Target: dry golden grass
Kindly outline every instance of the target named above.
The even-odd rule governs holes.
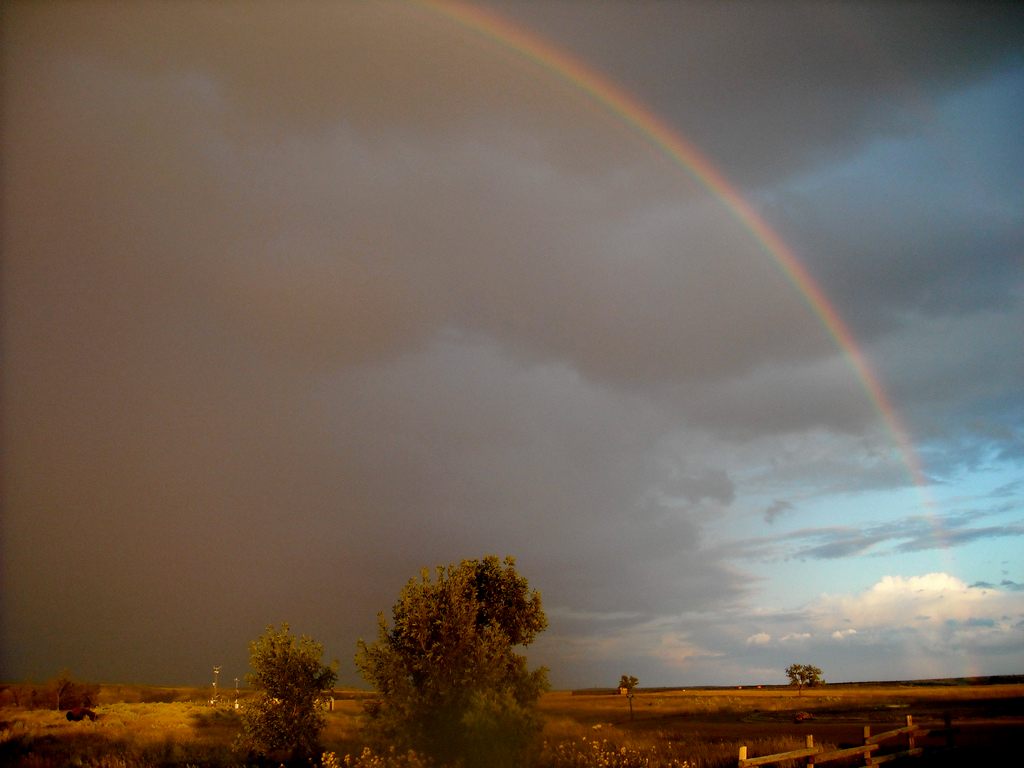
[[[0,709],[3,727],[0,733],[0,763],[43,767],[75,764],[95,766],[181,764],[196,763],[221,764],[221,760],[206,760],[208,756],[220,754],[233,740],[239,728],[235,711],[182,702],[166,703],[114,703],[95,707],[96,721],[69,722],[61,711]]]
[[[984,719],[988,727],[1003,726],[1006,732],[1024,727],[1024,684],[923,686],[895,685],[829,686],[799,692],[788,688],[637,691],[632,702],[632,717],[628,698],[607,693],[575,695],[568,692],[553,692],[544,697],[540,706],[547,716],[545,736],[549,743],[596,740],[639,752],[647,750],[685,760],[693,768],[710,768],[735,765],[739,746],[747,746],[751,757],[802,748],[806,734],[814,734],[816,743],[825,748],[860,744],[864,725],[871,725],[875,732],[902,725],[910,713],[916,722],[940,729],[947,711],[959,725],[967,718]],[[813,719],[798,724],[793,721],[796,712],[811,712]],[[935,734],[931,743],[940,745],[945,737]]]
[[[626,696],[551,692],[541,699],[546,746],[539,768],[564,768],[568,766],[687,766],[691,768],[722,768],[735,765],[739,745],[748,745],[751,756],[799,748],[806,733],[813,733],[819,744],[843,746],[860,733],[863,724],[882,726],[913,714],[916,722],[941,720],[942,712],[952,711],[959,724],[962,718],[1011,721],[1016,734],[1024,725],[1024,684],[925,686],[890,685],[827,686],[802,692],[778,688],[638,691],[633,699],[633,717]],[[38,768],[78,765],[107,768],[134,766],[243,765],[246,756],[231,749],[240,728],[234,708],[209,706],[202,689],[103,686],[96,721],[69,722],[61,711],[25,709],[6,705],[0,709],[0,764]],[[363,692],[347,692],[336,698],[334,711],[325,713],[324,748],[340,757],[362,752],[361,724]],[[798,711],[812,712],[814,720],[795,726],[791,716]]]
[[[633,698],[634,718],[671,715],[698,716],[721,714],[741,715],[754,713],[828,710],[873,711],[880,709],[924,708],[981,702],[1018,701],[1024,698],[1024,684],[931,686],[894,685],[862,686],[824,686],[799,692],[794,689],[772,688],[713,689],[637,691]],[[541,700],[541,709],[552,716],[569,717],[578,722],[591,725],[607,720],[619,721],[629,717],[629,702],[625,696],[602,694],[574,694],[570,692],[551,692]]]

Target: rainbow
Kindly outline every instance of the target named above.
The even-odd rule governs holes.
[[[653,144],[721,201],[736,220],[746,228],[774,260],[785,276],[798,291],[843,353],[897,445],[914,484],[923,490],[928,484],[909,432],[852,333],[823,291],[791,249],[712,163],[666,122],[629,93],[570,54],[555,47],[534,33],[520,27],[494,12],[453,0],[421,0],[421,4],[460,25],[495,41],[587,94],[619,119]]]

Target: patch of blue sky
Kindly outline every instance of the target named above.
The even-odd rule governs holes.
[[[735,537],[736,521],[721,520],[708,526],[708,540],[735,554],[735,564],[758,580],[759,603],[789,610],[824,593],[853,594],[867,589],[886,576],[911,577],[940,571],[968,583],[984,582],[998,584],[1005,579],[1015,583],[1024,579],[1018,557],[1022,534],[1020,485],[1009,468],[966,477],[954,485],[874,491],[836,494],[799,501],[778,512],[771,524],[763,518],[773,501],[769,498],[743,500],[748,510],[743,539]]]

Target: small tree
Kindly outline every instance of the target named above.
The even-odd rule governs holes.
[[[632,720],[634,715],[633,706],[633,689],[638,685],[638,678],[624,674],[620,677],[619,686],[619,691],[625,690],[629,705],[630,719]]]
[[[77,681],[73,678],[70,671],[65,669],[47,683],[43,689],[36,691],[33,697],[36,706],[52,707],[58,710],[79,707],[92,707],[98,696],[99,688],[97,684]]]
[[[356,662],[364,677],[382,696],[370,709],[369,731],[385,746],[417,750],[443,763],[460,763],[467,767],[503,768],[527,764],[542,727],[535,705],[547,686],[546,669],[528,670],[525,657],[514,652],[515,646],[527,645],[547,626],[539,595],[514,569],[514,559],[489,556],[481,560],[465,560],[460,564],[437,568],[433,581],[428,570],[406,584],[393,608],[391,625],[380,615],[377,641],[370,645],[360,640]]]
[[[824,684],[821,669],[813,665],[795,664],[791,664],[786,670],[786,674],[790,681],[790,684],[798,687],[798,695],[802,695],[802,691],[804,687],[813,687]]]
[[[279,630],[270,625],[261,637],[250,643],[250,664],[252,671],[246,679],[258,692],[257,696],[243,706],[242,715],[243,738],[249,746],[263,753],[289,753],[293,757],[309,756],[315,752],[325,722],[316,700],[322,693],[332,687],[336,679],[337,662],[328,667],[321,663],[323,646],[305,635],[298,637],[292,636],[288,623],[283,623]]]

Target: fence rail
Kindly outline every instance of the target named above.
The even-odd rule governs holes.
[[[917,739],[928,735],[931,731],[914,724],[911,714],[906,716],[906,726],[872,735],[870,726],[864,726],[863,745],[826,751],[821,747],[815,745],[813,735],[806,735],[806,748],[773,754],[747,758],[747,746],[739,747],[738,768],[747,768],[806,758],[808,768],[830,761],[849,758],[862,757],[864,766],[873,766],[901,758],[920,756],[924,752],[923,748],[917,745]],[[882,754],[875,754],[885,742],[900,740],[905,741],[905,749],[899,751]],[[952,733],[951,724],[947,716],[945,727],[948,745]]]

